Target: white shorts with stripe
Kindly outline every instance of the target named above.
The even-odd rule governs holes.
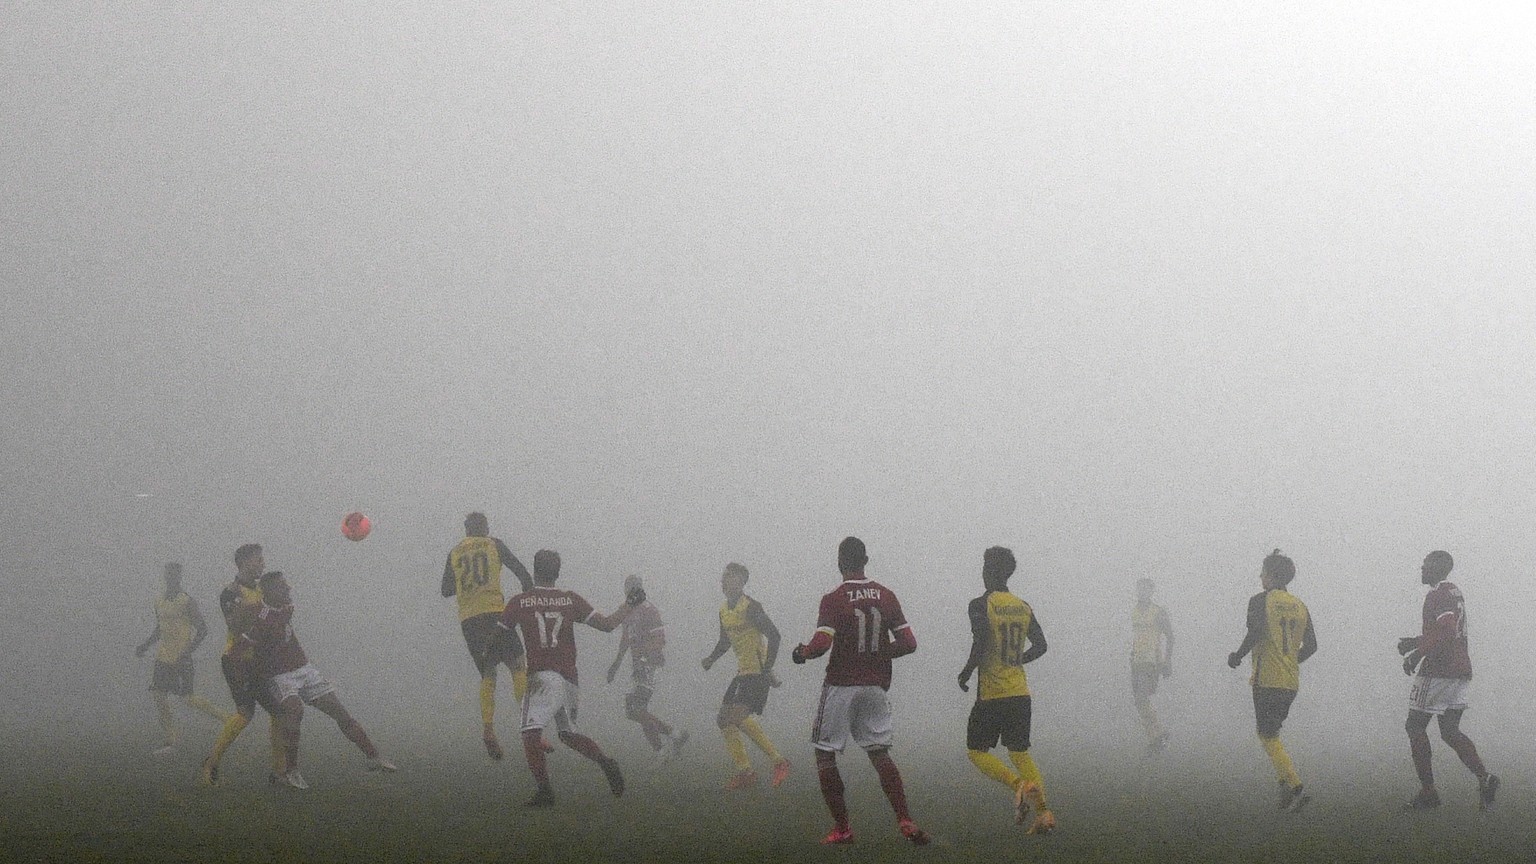
[[[812,741],[814,749],[842,753],[851,743],[865,750],[890,747],[892,742],[892,713],[886,690],[876,685],[844,686],[824,685],[812,731]]]
[[[541,670],[528,675],[528,686],[522,702],[522,720],[521,731],[542,730],[552,723],[559,732],[577,732],[576,721],[579,698],[579,687],[558,672],[551,670]]]
[[[1469,707],[1468,697],[1470,689],[1471,679],[1443,678],[1420,675],[1415,678],[1409,694],[1409,706],[1411,710],[1438,716],[1449,710],[1464,710]]]
[[[307,663],[297,669],[273,676],[267,684],[273,700],[279,704],[291,697],[299,697],[304,704],[311,704],[324,696],[335,692],[335,686],[311,664]]]

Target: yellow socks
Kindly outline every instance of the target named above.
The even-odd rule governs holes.
[[[224,753],[249,722],[250,718],[236,711],[225,722],[215,742],[209,761],[216,765],[221,759]]]
[[[969,760],[986,776],[1008,787],[1010,791],[1015,790],[1020,782],[1020,777],[996,756],[989,752],[976,750],[969,750],[968,755]]]
[[[1268,738],[1261,737],[1260,740],[1275,769],[1279,782],[1291,788],[1301,785],[1301,781],[1283,744],[1278,737]]]
[[[513,686],[515,699],[521,703],[527,690],[528,674],[525,666],[519,666],[513,672]]]
[[[479,687],[479,699],[483,725],[490,726],[494,723],[496,677],[482,677]]]
[[[1021,781],[1035,790],[1031,801],[1038,810],[1047,810],[1043,778],[1031,755],[1026,751],[1010,751],[1010,758],[1017,770]]]
[[[754,717],[749,716],[740,722],[739,726],[746,734],[768,757],[774,763],[781,762],[783,758],[776,749],[772,742]]]
[[[736,726],[725,726],[722,731],[727,751],[738,772],[750,771],[752,766],[747,754],[740,732]]]

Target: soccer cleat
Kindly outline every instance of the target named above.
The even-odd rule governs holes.
[[[1500,778],[1496,775],[1490,773],[1479,779],[1479,810],[1488,811],[1494,808],[1496,794],[1500,786]]]
[[[1310,800],[1310,796],[1304,794],[1304,784],[1298,784],[1292,787],[1281,784],[1278,801],[1278,809],[1285,812],[1296,812],[1302,809]]]
[[[371,772],[376,772],[380,771],[388,773],[396,772],[398,769],[396,765],[381,756],[376,756],[368,759],[367,764],[367,770]]]
[[[925,832],[911,819],[904,819],[897,824],[903,837],[914,845],[921,846],[928,845],[931,841],[931,837]]]
[[[219,769],[217,763],[205,759],[201,766],[199,774],[199,782],[205,786],[214,786],[218,784],[219,776]]]
[[[850,827],[844,826],[834,826],[824,838],[820,842],[821,845],[846,845],[854,842],[854,835]]]
[[[538,788],[532,798],[525,802],[523,806],[530,809],[542,809],[554,807],[555,799],[551,787],[545,785]]]
[[[174,753],[176,749],[174,744],[167,743],[151,751],[151,755],[156,756],[165,756]]]
[[[619,764],[609,756],[599,763],[608,782],[610,790],[615,797],[623,796],[625,788],[625,782]]]
[[[1056,821],[1053,813],[1046,809],[1040,809],[1026,833],[1033,835],[1042,835],[1052,833],[1056,828]]]
[[[776,788],[782,785],[789,775],[791,767],[789,760],[785,759],[781,759],[774,764],[771,777],[771,787]]]
[[[282,777],[284,783],[289,786],[296,789],[305,790],[309,788],[309,786],[297,768],[288,770]]]
[[[492,760],[499,761],[504,758],[504,752],[498,740],[493,736],[483,737],[483,744],[488,755]]]
[[[757,786],[758,778],[755,772],[749,769],[744,771],[739,772],[728,779],[724,786],[725,791],[735,791]]]
[[[1435,809],[1442,805],[1437,791],[1432,789],[1421,789],[1410,801],[1405,804],[1403,809],[1411,811]]]
[[[1022,825],[1028,820],[1031,809],[1031,805],[1029,797],[1030,785],[1020,780],[1016,787],[1014,799],[1015,815],[1015,825]]]

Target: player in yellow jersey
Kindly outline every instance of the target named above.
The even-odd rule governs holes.
[[[168,697],[175,694],[191,707],[223,722],[230,717],[193,692],[194,669],[192,655],[207,635],[207,626],[196,603],[181,587],[182,565],[171,561],[163,569],[164,593],[155,603],[156,626],[148,638],[135,649],[136,656],[143,657],[154,644],[159,643],[150,689],[153,695],[164,736],[164,744],[153,752],[158,756],[174,752],[180,734]]]
[[[957,679],[961,689],[968,692],[971,675],[979,670],[977,698],[968,718],[966,739],[969,759],[984,775],[1005,785],[1014,796],[1016,825],[1026,822],[1032,808],[1035,814],[1027,833],[1048,833],[1056,827],[1055,817],[1047,805],[1043,779],[1029,751],[1033,707],[1024,666],[1047,651],[1046,639],[1030,605],[1008,591],[1007,582],[1016,569],[1016,559],[1009,548],[995,546],[984,551],[982,575],[985,592],[970,602],[968,612],[972,636],[970,654]],[[989,751],[1000,741],[1008,751],[1013,769]]]
[[[209,755],[202,764],[200,778],[205,785],[218,783],[220,761],[224,753],[254,716],[257,703],[261,704],[272,718],[269,730],[272,778],[286,775],[286,742],[276,718],[276,704],[271,698],[264,681],[256,676],[253,668],[255,657],[251,648],[238,642],[236,637],[251,626],[262,607],[262,595],[258,583],[264,568],[263,550],[259,544],[247,543],[235,550],[236,578],[221,591],[219,605],[228,629],[225,648],[221,658],[221,667],[236,710],[226,721]]]
[[[500,539],[489,536],[488,518],[482,513],[473,511],[464,518],[465,537],[449,553],[442,576],[441,591],[443,597],[457,597],[459,618],[464,639],[481,677],[479,694],[483,727],[483,744],[491,759],[500,760],[504,755],[495,732],[494,721],[497,667],[504,664],[513,673],[514,695],[521,702],[527,684],[526,661],[523,647],[517,634],[497,625],[506,603],[500,582],[502,567],[512,570],[524,592],[533,590],[532,578],[527,569]]]
[[[760,715],[765,709],[769,689],[780,684],[773,670],[781,636],[759,602],[743,594],[749,575],[747,568],[734,562],[727,565],[722,575],[721,586],[726,599],[720,611],[720,636],[712,652],[701,663],[706,672],[728,649],[736,653],[738,669],[726,692],[716,719],[737,772],[725,784],[727,791],[755,786],[757,779],[742,739],[743,732],[766,754],[773,766],[771,786],[779,787],[789,775],[790,762],[781,755],[753,715]]]
[[[1174,636],[1166,609],[1152,602],[1155,586],[1151,579],[1143,578],[1136,582],[1138,601],[1132,612],[1131,680],[1133,700],[1147,736],[1149,754],[1161,752],[1167,743],[1168,735],[1149,699],[1156,691],[1159,679],[1171,676]]]
[[[1299,811],[1310,799],[1278,734],[1299,688],[1299,665],[1315,653],[1317,645],[1312,619],[1306,605],[1288,592],[1287,587],[1295,575],[1295,564],[1277,549],[1264,559],[1260,574],[1263,591],[1250,599],[1247,614],[1247,633],[1239,648],[1228,656],[1228,667],[1239,668],[1244,656],[1253,653],[1251,682],[1258,736],[1275,769],[1279,785],[1279,806],[1282,811]]]

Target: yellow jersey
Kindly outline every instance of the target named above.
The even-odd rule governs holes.
[[[753,614],[753,607],[758,605],[756,601],[743,594],[733,607],[728,601],[722,605],[719,613],[721,632],[728,641],[738,660],[738,675],[760,674],[766,665],[766,636],[752,620],[758,616]]]
[[[504,566],[512,570],[519,580],[523,591],[532,591],[531,577],[521,563],[499,539],[486,536],[467,536],[457,544],[449,554],[443,576],[443,595],[457,597],[459,617],[460,621],[482,614],[500,614],[506,604],[501,581],[501,571]]]
[[[263,594],[258,586],[241,584],[238,580],[226,586],[220,594],[220,609],[228,628],[228,633],[224,650],[227,655],[234,648],[237,636],[245,631],[256,622],[263,600]]]
[[[1166,629],[1166,612],[1162,607],[1150,603],[1143,605],[1139,603],[1132,610],[1132,638],[1131,663],[1139,665],[1159,665],[1163,663],[1161,636]]]
[[[1295,690],[1299,688],[1299,665],[1303,655],[1303,645],[1315,643],[1309,611],[1304,603],[1283,588],[1275,588],[1257,595],[1250,601],[1249,628],[1251,635],[1257,629],[1257,639],[1252,650],[1252,672],[1250,683],[1256,687]],[[1309,649],[1304,656],[1311,656]]]
[[[155,602],[155,613],[159,636],[159,647],[156,659],[160,663],[173,664],[179,661],[191,642],[195,630],[190,607],[191,599],[184,591],[171,599],[162,594]]]
[[[1026,643],[1034,621],[1032,608],[1028,603],[1006,591],[994,590],[972,600],[968,610],[974,638],[984,639],[985,650],[978,666],[978,700],[986,700],[1030,695],[1024,665]]]

